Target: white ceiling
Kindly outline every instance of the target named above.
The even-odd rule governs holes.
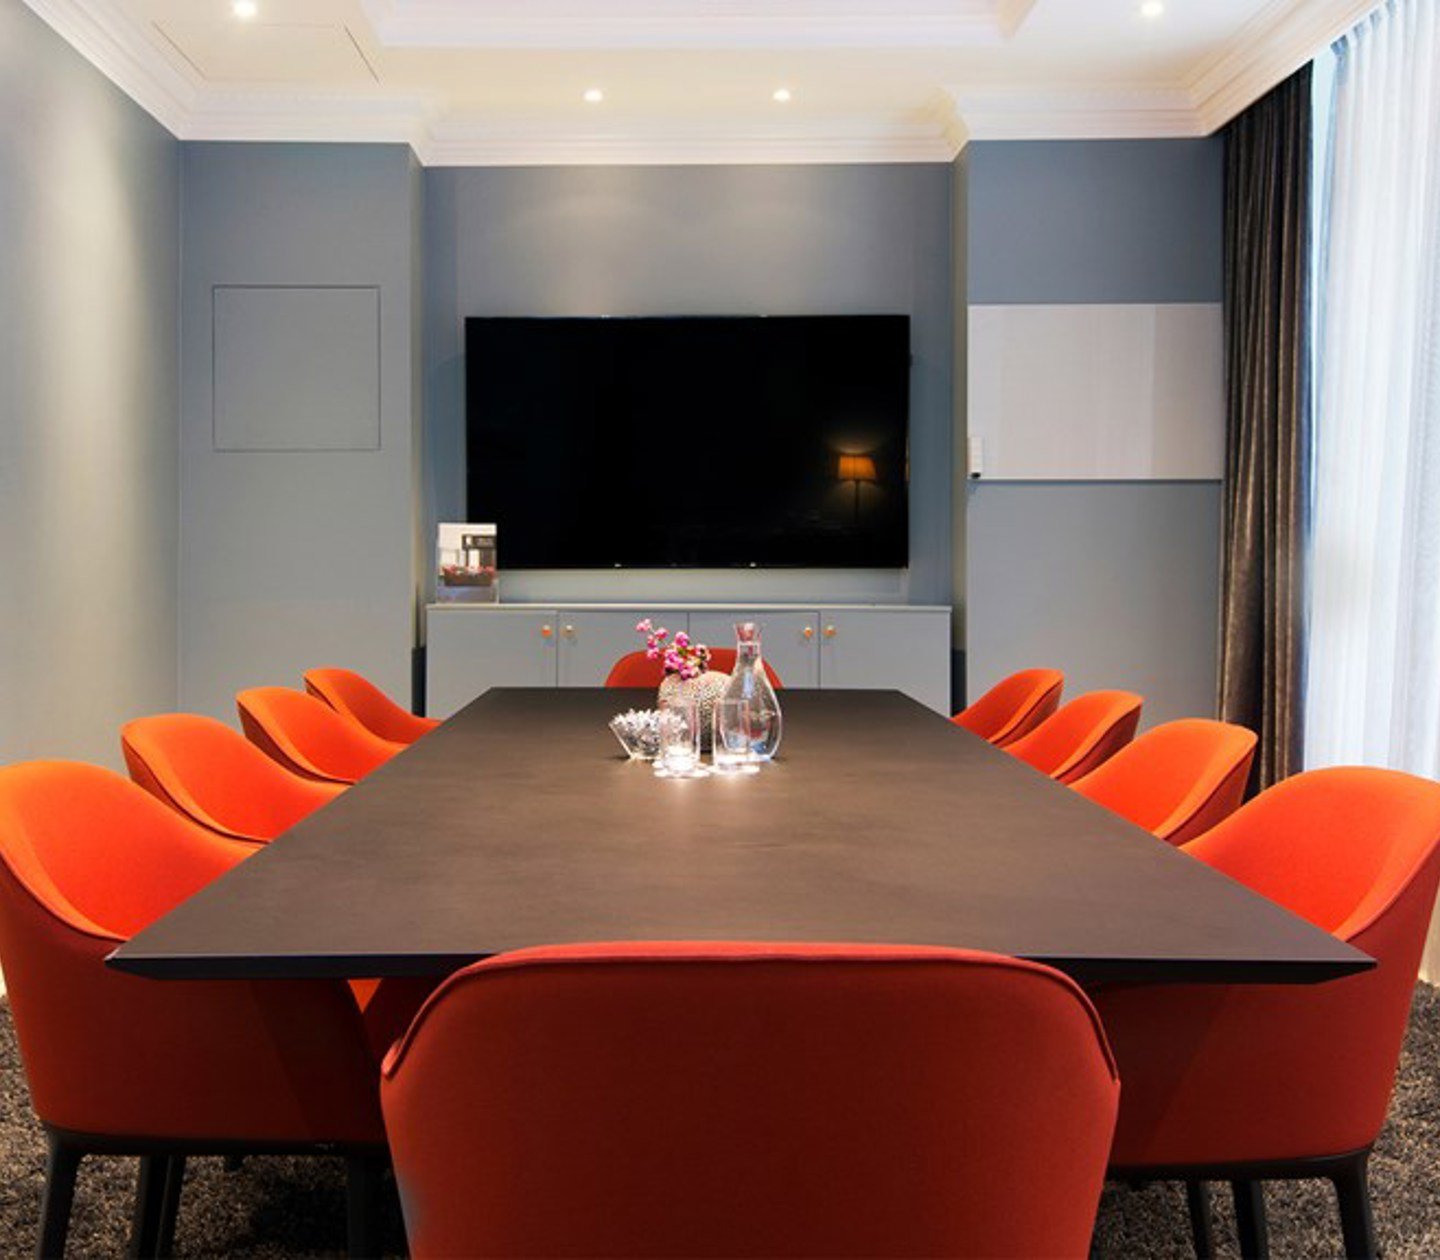
[[[967,139],[1192,136],[1214,131],[1376,6],[1379,0],[1165,0],[1160,18],[1142,17],[1139,0],[258,0],[258,17],[240,21],[228,0],[25,0],[37,12],[174,133],[185,139],[403,141],[428,164],[532,164],[578,162],[947,161]],[[589,88],[604,90],[602,104],[583,101]],[[782,85],[793,93],[787,105],[772,99]]]

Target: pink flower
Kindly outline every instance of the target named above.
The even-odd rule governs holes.
[[[651,660],[655,660],[659,658],[660,654],[659,649],[652,644],[645,652],[646,657]]]
[[[682,649],[689,647],[691,642],[688,633],[681,631],[676,634],[674,641],[676,647]]]
[[[635,629],[637,633],[649,635],[653,628],[652,622],[648,618],[642,620],[636,624]]]
[[[667,637],[669,633],[667,629],[662,627],[654,631],[657,639],[663,640]]]

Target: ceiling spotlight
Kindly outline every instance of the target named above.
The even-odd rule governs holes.
[[[232,11],[235,17],[244,20],[254,19],[258,15],[259,9],[257,0],[233,0]]]
[[[789,103],[792,99],[792,94],[789,88],[782,87],[773,92],[773,100],[778,103]]]
[[[597,104],[603,102],[604,98],[604,94],[602,90],[598,88],[590,88],[584,92],[583,97],[584,101],[591,104]]]
[[[1165,10],[1163,0],[1145,0],[1140,6],[1140,14],[1147,19],[1154,19],[1162,16]]]

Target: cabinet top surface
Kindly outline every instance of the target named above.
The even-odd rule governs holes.
[[[454,602],[427,604],[427,612],[451,613],[539,612],[559,610],[582,612],[590,611],[644,614],[658,612],[724,612],[733,611],[764,613],[775,612],[856,611],[898,613],[951,613],[951,606],[877,603],[831,603],[819,600],[799,603],[779,603],[723,601],[667,601],[610,603],[547,601],[499,603],[476,603]]]

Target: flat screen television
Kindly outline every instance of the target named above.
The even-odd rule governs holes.
[[[501,570],[549,568],[786,567],[896,568],[908,564],[907,452],[910,360],[908,315],[800,317],[480,318],[466,319],[467,519],[497,524]]]

